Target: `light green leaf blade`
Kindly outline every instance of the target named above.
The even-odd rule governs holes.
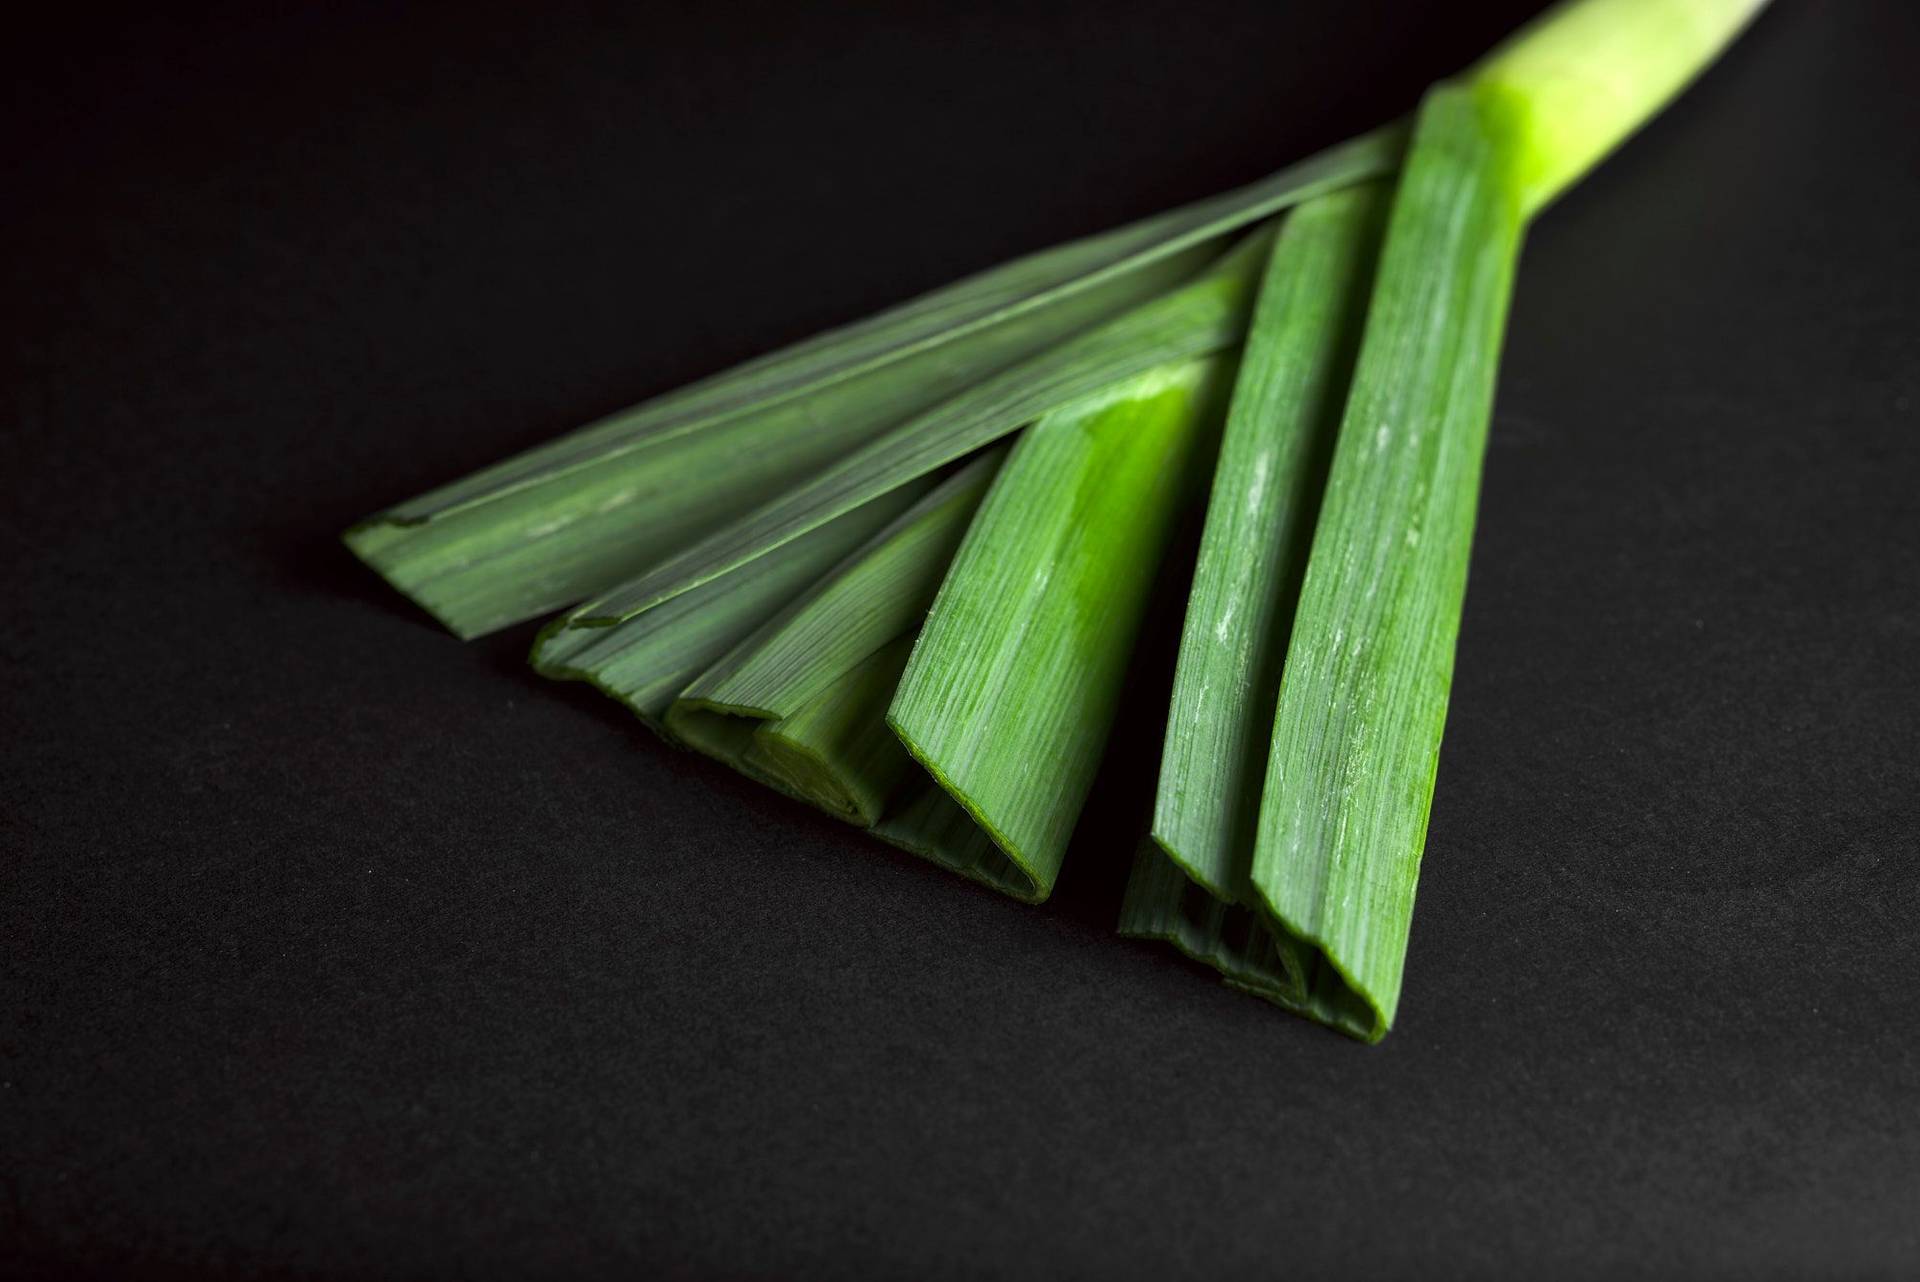
[[[1396,1011],[1461,613],[1478,481],[1509,294],[1522,234],[1522,206],[1495,127],[1467,92],[1442,85],[1427,96],[1396,198],[1291,636],[1262,800],[1252,880],[1270,914],[1302,943],[1313,947],[1375,1013],[1374,1039],[1384,1034]]]
[[[1024,898],[1043,899],[1051,890],[1092,780],[1104,754],[1142,617],[1177,511],[1197,491],[1234,371],[1230,352],[1160,366],[1048,415],[1022,436],[980,510],[930,613],[889,713],[889,722],[924,768],[998,845],[1023,883]]]
[[[911,478],[931,471],[1076,400],[1156,367],[1231,347],[1242,339],[1255,276],[1265,260],[1269,232],[1262,231],[1244,240],[1195,281],[986,380],[914,418],[694,546],[579,609],[570,618],[579,626],[620,620],[696,586]]]
[[[1391,170],[1403,145],[1402,130],[1392,126],[1333,148],[1251,186],[1116,231],[1042,251],[605,419],[383,512],[347,532],[347,543],[360,557],[461,636],[473,636],[562,607],[610,587],[886,428],[1000,369],[1182,281],[1217,252],[1221,238],[1303,198]]]
[[[1387,193],[1369,183],[1317,198],[1290,214],[1280,231],[1260,289],[1222,440],[1182,633],[1155,805],[1152,835],[1188,874],[1217,897],[1246,900],[1260,793],[1293,608],[1364,314]]]
[[[696,676],[907,507],[932,484],[926,479],[916,479],[836,518],[731,574],[712,579],[699,588],[614,627],[568,629],[556,623],[541,631],[530,658],[535,670],[551,679],[586,681],[631,709],[652,727],[665,733],[665,714],[677,695]]]

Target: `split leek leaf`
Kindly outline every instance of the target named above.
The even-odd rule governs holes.
[[[1088,527],[1113,526],[1103,546],[1122,555],[1117,620],[1095,639],[1101,651],[1086,666],[1087,644],[1062,660],[1071,692],[1114,700],[1112,687],[1125,666],[1138,607],[1126,605],[1130,592],[1149,581],[1179,489],[1187,453],[1199,447],[1224,388],[1226,355],[1155,371],[1047,416],[1021,439],[1040,437],[1046,448],[1017,447],[1024,479],[1010,478],[999,519],[982,516],[971,533],[967,523],[1001,451],[978,460],[928,496],[833,575],[695,683],[667,715],[674,734],[770,785],[874,831],[876,836],[1022,900],[1044,898],[1057,871],[1058,851],[1043,876],[1008,855],[934,779],[915,768],[886,716],[912,642],[934,590],[962,532],[990,564],[1000,548],[990,531],[1015,532],[1024,513],[1049,508],[1049,493],[1070,501],[1051,503],[1057,534],[1079,540]],[[1107,589],[1098,554],[1081,561],[1057,541],[1041,553],[1057,583],[1090,597]],[[851,652],[870,644],[879,627],[870,617],[899,632],[895,640],[821,688],[821,664],[802,662],[810,655]],[[1082,718],[1083,753],[1097,763],[1107,733],[1102,713]],[[1077,475],[1082,486],[1108,484],[1100,502],[1072,506],[1073,492],[1053,483]],[[797,693],[816,691],[798,711],[790,711]],[[1077,799],[1064,819],[1067,832],[1078,809]],[[851,628],[856,644],[835,644]],[[1068,784],[1084,796],[1084,781]]]
[[[1296,994],[1337,982],[1351,991],[1337,1028],[1371,1041],[1385,1035],[1396,1010],[1461,610],[1476,494],[1507,302],[1521,238],[1521,205],[1500,147],[1501,135],[1465,91],[1443,86],[1427,95],[1395,201],[1287,652],[1262,796],[1251,878],[1254,891],[1284,938],[1278,953]]]
[[[870,826],[909,759],[884,722],[885,709],[910,646],[976,508],[1006,453],[996,446],[953,473],[688,685],[665,715],[670,733],[677,739],[843,818]]]
[[[683,692],[682,701],[770,717],[788,716],[825,685],[841,676],[858,660],[896,638],[917,631],[975,511],[1005,457],[1005,447],[993,447],[968,462],[935,487],[751,637],[701,675]]]
[[[573,605],[647,569],[910,416],[1072,333],[1183,280],[1205,261],[1205,248],[1155,261],[1133,273],[934,350],[917,353],[814,393],[704,424],[696,431],[645,439],[613,454],[590,469],[562,468],[550,476],[449,510],[421,524],[382,519],[349,532],[354,551],[463,638]]]
[[[576,610],[568,619],[572,627],[591,627],[620,621],[729,571],[869,499],[984,446],[1054,410],[1157,367],[1238,345],[1243,335],[1255,277],[1265,259],[1271,233],[1263,230],[1244,239],[1196,280],[978,384],[905,423],[660,565]]]
[[[885,718],[917,633],[972,517],[1008,451],[996,445],[963,466],[695,680],[665,714],[667,734],[794,798],[868,829],[882,839],[1005,893],[1032,899],[1033,883],[912,760]],[[654,609],[662,610],[709,590],[703,585]]]
[[[794,713],[759,725],[744,761],[749,770],[783,783],[791,793],[847,820],[867,827],[879,822],[891,797],[912,772],[912,764],[901,745],[887,730],[884,717],[915,640],[909,632],[862,659]]]
[[[690,592],[614,627],[570,630],[557,621],[540,632],[530,659],[536,671],[552,679],[586,681],[631,709],[653,728],[666,734],[665,715],[676,696],[695,677],[803,591],[844,556],[906,509],[932,483],[922,477],[881,495],[757,559],[748,570],[718,577]]]
[[[1204,473],[1233,374],[1234,353],[1219,352],[1159,366],[1050,414],[1023,434],[975,519],[932,608],[888,714],[889,722],[918,762],[997,845],[1010,867],[996,870],[1005,888],[1036,902],[1050,893],[1107,742],[1144,612],[1177,513]],[[977,840],[954,829],[954,817],[929,797],[921,834],[907,833],[902,843]]]
[[[868,829],[883,840],[1006,893],[1032,899],[1033,883],[912,760],[885,718],[916,636],[982,497],[1007,455],[1005,447],[993,447],[950,477],[690,685],[666,715],[670,735],[787,794]]]
[[[1027,256],[900,306],[624,411],[383,512],[346,532],[355,553],[461,637],[477,636],[603,592],[882,431],[998,371],[1182,281],[1218,252],[1222,238],[1304,198],[1389,171],[1399,158],[1403,132],[1393,126],[1339,145],[1255,184],[1118,230]]]
[[[1264,276],[1224,431],[1183,628],[1155,803],[1152,835],[1201,887],[1227,900],[1246,900],[1259,798],[1292,614],[1372,277],[1387,193],[1370,183],[1318,198],[1292,212],[1281,229]]]
[[[1370,1042],[1384,1035],[1395,1017],[1461,611],[1479,475],[1512,276],[1527,219],[1653,112],[1746,23],[1757,0],[1578,0],[1551,13],[1490,58],[1464,84],[1437,86],[1424,100],[1398,190],[1287,651],[1258,818],[1251,882],[1253,909],[1229,903],[1152,846],[1139,854],[1123,915],[1125,929],[1167,937],[1245,986]]]
[[[885,718],[915,638],[910,631],[863,659],[789,715],[769,720],[692,711],[677,703],[667,716],[671,729],[694,746],[786,794],[871,831],[876,837],[1002,892],[1031,901],[1035,896],[1032,879],[1012,863],[956,802],[914,764]]]

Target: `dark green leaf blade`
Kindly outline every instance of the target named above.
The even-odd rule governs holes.
[[[1499,132],[1468,92],[1442,85],[1427,96],[1391,215],[1378,276],[1291,636],[1262,801],[1252,882],[1272,916],[1301,942],[1314,948],[1376,1014],[1373,1038],[1384,1034],[1396,1011],[1461,612],[1476,498],[1506,310],[1524,224],[1518,190],[1505,164]]]
[[[996,446],[957,469],[694,680],[665,713],[671,736],[827,812],[866,826],[878,822],[888,795],[911,763],[884,721],[885,713],[908,650],[975,510],[1007,453]]]
[[[760,629],[698,677],[683,693],[683,701],[773,717],[789,716],[826,685],[845,675],[860,660],[896,638],[916,633],[974,513],[1006,455],[1004,447],[995,446],[960,467]]]
[[[630,449],[787,399],[816,396],[826,387],[906,356],[954,343],[1219,238],[1319,193],[1391,171],[1405,146],[1403,130],[1391,125],[1335,146],[1255,183],[1118,229],[1025,256],[840,329],[833,330],[617,415],[394,507],[387,516],[407,523],[427,520],[569,469],[599,465],[620,449]],[[1148,298],[1166,286],[1163,280],[1134,294]]]
[[[1398,160],[1403,134],[1396,126],[1342,144],[1257,184],[1110,233],[1040,252],[606,419],[385,511],[346,532],[354,552],[459,635],[469,638],[576,602],[626,579],[891,426],[1013,363],[1175,285],[1217,253],[1221,238],[1302,198],[1389,170]]]
[[[918,498],[931,483],[918,478],[836,518],[760,558],[745,570],[710,580],[693,591],[615,627],[569,629],[556,623],[541,631],[530,659],[536,671],[552,679],[586,681],[631,709],[656,730],[666,733],[665,715],[673,700],[692,679]]]
[[[1183,628],[1156,798],[1152,835],[1190,876],[1222,899],[1246,900],[1259,800],[1288,635],[1333,437],[1337,431],[1375,259],[1387,193],[1367,183],[1315,199],[1291,213],[1281,228],[1261,286],[1223,437]]]
[[[1231,347],[1243,336],[1253,279],[1265,259],[1268,232],[1244,240],[1194,282],[979,384],[906,423],[682,553],[577,610],[571,620],[578,626],[618,621],[698,585],[915,476],[923,475],[1063,406],[1151,369]]]

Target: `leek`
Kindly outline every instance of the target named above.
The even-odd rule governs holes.
[[[667,737],[960,873],[1028,901],[1050,894],[1108,743],[1155,585],[1190,497],[1207,499],[1147,839],[1134,852],[1120,929],[1170,941],[1241,987],[1365,1041],[1383,1037],[1396,1017],[1464,594],[1478,484],[1512,279],[1528,222],[1670,99],[1736,35],[1765,0],[1571,0],[1426,95],[1411,126],[1378,130],[1242,190],[1029,257],[624,412],[374,516],[345,535],[354,552],[463,638],[563,609],[537,636],[531,661],[545,676],[591,681]]]

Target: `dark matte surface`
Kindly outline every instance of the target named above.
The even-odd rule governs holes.
[[[1005,257],[1233,185],[1396,111],[1532,6],[1450,18],[1416,4],[1084,7],[606,10],[489,19],[466,7],[78,25],[9,44],[8,261],[0,642],[0,1271],[345,1276],[1907,1276],[1920,1272],[1920,787],[1920,235],[1916,18],[1890,2],[1782,5],[1688,98],[1536,227],[1520,278],[1400,1027],[1372,1051],[1293,1020],[1110,928],[1119,850],[1081,847],[1060,901],[1038,912],[970,887],[658,744],[594,695],[540,685],[518,666],[527,631],[463,648],[379,588],[332,541],[351,518],[579,421]]]

